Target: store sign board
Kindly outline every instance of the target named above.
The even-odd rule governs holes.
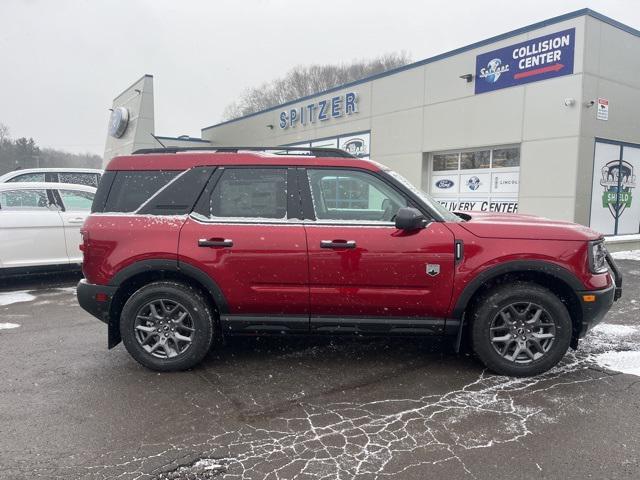
[[[539,37],[476,56],[475,85],[475,93],[478,94],[561,76],[572,74],[574,65],[575,28],[565,30]]]
[[[279,112],[278,121],[280,129],[294,128],[299,125],[304,126],[323,122],[333,119],[345,116],[349,116],[358,112],[358,96],[357,92],[347,92],[347,93],[314,101],[298,107],[286,109]]]
[[[462,198],[458,199],[444,198],[438,198],[434,198],[438,201],[450,211],[471,211],[488,212],[511,213],[517,213],[518,209],[518,198]]]
[[[337,147],[358,158],[369,158],[370,152],[370,133],[364,133],[362,134],[343,136],[338,139],[339,145]]]
[[[460,192],[477,193],[487,193],[490,191],[491,177],[489,173],[474,173],[470,174],[460,174]]]
[[[324,148],[339,148],[358,158],[369,159],[370,153],[370,132],[363,132],[361,133],[350,133],[336,137],[310,141],[286,145],[290,148],[295,147],[307,148],[311,147]]]
[[[519,193],[519,171],[505,172],[494,171],[491,176],[491,192],[498,193]]]
[[[640,203],[637,197],[637,173],[640,169],[640,147],[625,146],[596,141],[594,159],[590,227],[606,235],[639,233],[640,217]]]
[[[433,175],[431,179],[431,189],[430,191],[434,194],[450,194],[459,192],[459,176],[456,174],[448,174],[444,175]]]

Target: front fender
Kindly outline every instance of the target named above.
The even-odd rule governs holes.
[[[513,260],[491,265],[484,265],[480,267],[473,273],[467,274],[472,278],[457,297],[449,316],[453,318],[461,318],[469,302],[475,293],[485,284],[496,278],[505,274],[522,272],[527,273],[533,272],[540,273],[554,277],[568,285],[574,292],[585,290],[585,285],[569,270],[553,262],[542,260]]]

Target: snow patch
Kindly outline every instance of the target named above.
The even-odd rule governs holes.
[[[19,324],[11,323],[6,322],[8,323],[0,323],[0,330],[5,329],[12,329],[20,327],[21,326]]]
[[[191,465],[187,466],[183,466],[174,471],[162,474],[157,478],[160,480],[188,480],[192,479],[197,480],[204,480],[219,477],[219,474],[226,472],[226,467],[218,460],[210,458],[203,458]]]
[[[594,361],[602,367],[628,374],[640,376],[640,351],[610,351],[595,356]]]
[[[55,289],[59,292],[70,293],[75,295],[77,291],[77,287],[75,286],[71,286],[73,287],[65,287],[57,288]]]
[[[631,250],[629,251],[625,251],[615,252],[611,254],[614,259],[619,260],[633,260],[640,261],[640,250]]]
[[[4,306],[9,305],[14,303],[25,302],[33,301],[36,297],[30,294],[25,291],[17,291],[13,292],[0,292],[0,306]]]
[[[600,333],[604,335],[619,336],[625,336],[623,337],[631,336],[636,333],[638,333],[638,329],[634,327],[626,325],[622,325],[612,324],[602,323],[593,328],[592,333]]]

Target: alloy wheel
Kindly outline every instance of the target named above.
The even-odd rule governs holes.
[[[556,325],[550,314],[538,304],[527,302],[516,302],[508,305],[500,310],[491,322],[490,329],[490,339],[495,350],[500,356],[509,361],[520,364],[526,364],[537,360],[544,356],[550,349],[556,336]]]
[[[134,325],[135,337],[140,346],[148,353],[158,358],[173,358],[184,353],[191,345],[194,338],[195,330],[193,321],[187,309],[181,304],[175,301],[167,299],[156,299],[145,304],[138,310]]]

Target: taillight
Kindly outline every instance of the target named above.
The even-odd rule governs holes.
[[[80,233],[82,239],[82,243],[79,246],[80,251],[84,252],[87,250],[89,237],[88,232],[82,229],[81,228]]]

